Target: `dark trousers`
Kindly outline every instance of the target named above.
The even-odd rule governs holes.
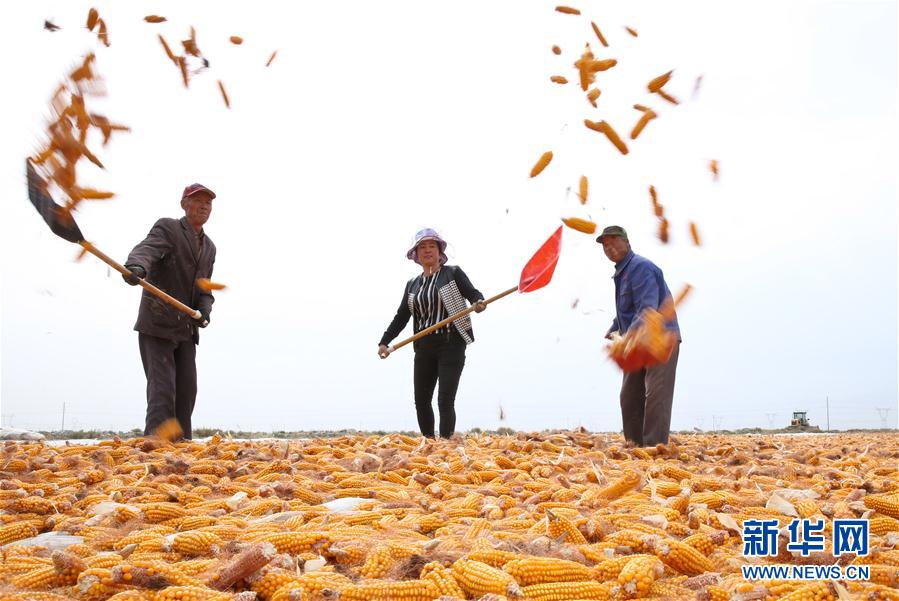
[[[448,438],[453,435],[456,421],[454,406],[455,398],[465,361],[465,342],[453,327],[449,333],[434,333],[414,343],[415,354],[414,363],[414,399],[419,427],[422,434],[427,437],[434,437],[434,414],[432,406],[432,398],[435,387],[439,381],[437,401],[440,418],[439,431],[441,437]]]
[[[139,343],[140,353],[147,381],[147,408],[144,435],[150,435],[163,422],[171,418],[177,418],[185,439],[192,439],[191,418],[197,393],[196,346],[192,340],[176,342],[144,334],[139,332]]]
[[[624,436],[626,440],[640,446],[653,446],[660,443],[668,444],[676,370],[680,343],[677,343],[667,363],[649,367],[636,371],[624,373],[620,397]]]

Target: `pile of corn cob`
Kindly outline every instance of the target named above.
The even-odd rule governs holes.
[[[825,600],[842,598],[899,600],[899,438],[880,434],[790,437],[686,435],[654,449],[626,448],[616,436],[575,431],[430,441],[397,435],[294,441],[246,442],[215,436],[210,441],[170,443],[154,439],[112,440],[85,446],[51,446],[41,443],[5,443],[0,458],[0,600],[166,601],[451,600],[460,599],[544,601],[583,599]],[[793,556],[782,541],[779,556],[759,560],[743,558],[740,527],[745,519],[777,519],[783,527],[796,516],[825,519],[866,517],[870,522],[871,552],[866,557],[841,556],[839,562],[870,565],[871,582],[744,581],[740,569],[745,562],[833,564],[830,550],[807,557]]]

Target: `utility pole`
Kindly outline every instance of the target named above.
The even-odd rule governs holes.
[[[829,414],[829,395],[827,395],[826,398],[826,405],[827,425],[827,431],[830,431]]]
[[[775,419],[777,414],[775,413],[766,413],[766,416],[768,420],[769,425],[769,429],[774,429]]]
[[[882,429],[888,429],[888,418],[891,408],[876,408],[880,416],[882,425]]]
[[[61,431],[65,431],[65,408],[66,410],[65,401],[64,403],[63,401],[62,410]]]
[[[713,420],[713,431],[717,432],[719,428],[723,421],[723,416],[714,415],[712,416]]]

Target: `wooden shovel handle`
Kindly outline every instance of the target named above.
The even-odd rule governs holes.
[[[410,343],[420,339],[430,334],[444,326],[474,311],[476,306],[473,305],[435,324],[396,344],[390,346],[388,349],[390,353]],[[483,301],[485,305],[492,303],[518,290],[516,286]]]
[[[203,315],[199,311],[189,307],[143,279],[139,279],[138,284],[156,297],[195,319],[200,319]],[[78,243],[88,252],[92,254],[124,276],[132,276],[131,271],[118,263],[87,241],[82,241]]]

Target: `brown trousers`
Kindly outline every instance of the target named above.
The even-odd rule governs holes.
[[[680,342],[677,342],[667,363],[646,368],[637,371],[624,373],[620,397],[624,436],[627,441],[642,447],[651,446],[661,443],[667,444],[669,437],[676,369],[679,353]]]
[[[171,418],[177,418],[185,439],[192,439],[191,419],[197,393],[196,346],[192,340],[176,342],[146,334],[138,333],[140,353],[147,381],[147,406],[144,435],[150,435],[163,422]]]

